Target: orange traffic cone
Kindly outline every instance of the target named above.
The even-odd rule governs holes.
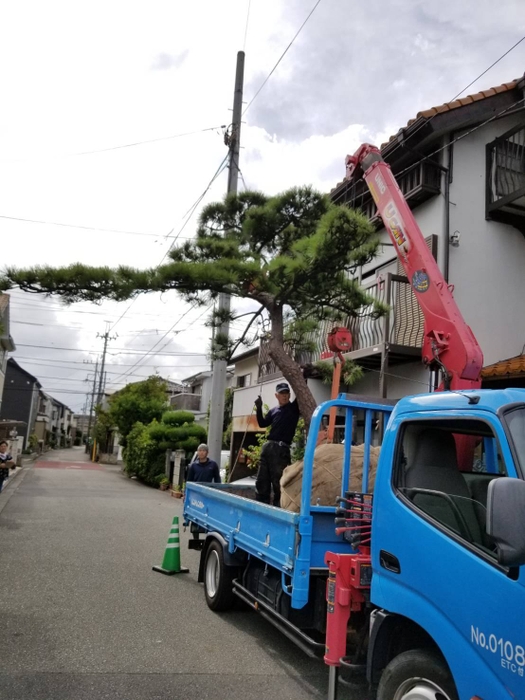
[[[153,566],[152,570],[168,575],[171,575],[179,573],[188,573],[190,569],[181,567],[181,565],[179,531],[179,519],[175,515],[171,528],[162,564],[162,566]]]

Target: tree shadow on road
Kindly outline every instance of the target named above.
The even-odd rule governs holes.
[[[314,658],[310,657],[294,644],[267,620],[246,605],[239,599],[232,610],[221,614],[235,628],[253,637],[262,655],[269,657],[284,673],[300,686],[304,693],[304,698],[326,698],[328,686],[328,668],[324,663],[322,658]],[[337,700],[368,700],[369,696],[364,689],[359,691],[340,686]]]

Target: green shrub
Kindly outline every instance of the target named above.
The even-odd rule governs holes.
[[[38,438],[36,434],[30,434],[28,440],[28,447],[30,452],[34,452],[37,451],[38,445]]]
[[[165,451],[159,448],[158,443],[151,439],[148,431],[148,427],[139,422],[134,425],[128,436],[127,444],[124,451],[125,467],[125,472],[132,476],[136,476],[148,484],[153,485],[158,485],[157,477],[164,475],[165,467]]]
[[[148,425],[139,422],[135,424],[127,437],[127,444],[124,451],[125,471],[130,476],[135,475],[148,484],[158,486],[165,472],[166,450],[182,449],[188,452],[193,452],[202,441],[206,439],[206,433],[203,427],[194,424],[194,414],[184,411],[167,411],[162,416],[161,422],[154,420]]]

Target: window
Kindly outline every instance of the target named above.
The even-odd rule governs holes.
[[[479,420],[447,420],[406,423],[401,432],[396,456],[395,483],[396,489],[417,508],[445,528],[487,553],[493,555],[493,545],[486,531],[486,513],[488,484],[494,479],[507,474],[498,442],[490,426]]]
[[[525,467],[525,408],[521,408],[515,409],[505,414],[505,418],[510,434],[515,454],[515,458],[522,470],[522,474]]]
[[[248,374],[240,376],[238,376],[237,379],[236,387],[239,388],[247,387],[251,386],[251,373]]]

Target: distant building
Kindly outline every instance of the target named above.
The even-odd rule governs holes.
[[[23,449],[27,448],[29,435],[34,433],[40,395],[41,385],[37,378],[21,367],[13,358],[8,358],[7,363],[2,403],[0,410],[0,419],[10,421],[21,421],[26,424],[18,427],[18,434],[23,437]]]
[[[5,375],[7,366],[8,352],[16,349],[15,344],[10,334],[10,297],[6,294],[0,294],[0,406],[2,399],[5,379]]]
[[[42,390],[39,390],[39,397],[36,420],[34,433],[36,434],[42,449],[51,442],[52,430],[53,408],[53,398]]]
[[[89,414],[74,414],[74,418],[76,425],[76,429],[80,431],[85,437],[88,433],[89,419],[90,418]],[[90,423],[93,424],[93,415]]]
[[[200,372],[182,380],[183,384],[183,391],[171,397],[170,402],[171,407],[175,410],[184,410],[193,412],[195,415],[195,422],[206,427],[208,418],[208,410],[211,397],[212,377],[212,371]],[[230,387],[232,382],[232,373],[229,369],[227,375],[227,387]]]

